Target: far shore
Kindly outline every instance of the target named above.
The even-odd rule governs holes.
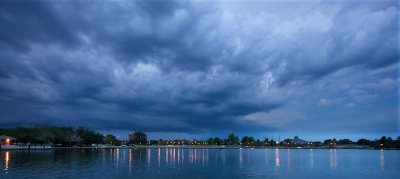
[[[102,146],[96,147],[96,146],[74,147],[54,147],[51,149],[145,149],[170,148],[191,149],[351,149],[372,150],[398,150],[400,149],[392,148],[382,148],[380,149],[367,146],[358,146],[354,145],[348,146],[342,145],[344,146],[328,147],[330,146],[310,147],[289,147],[277,146],[279,147],[271,146],[205,146],[183,145],[168,145],[170,146],[162,145],[138,145],[134,146],[125,146],[127,147],[119,146]]]
[[[253,146],[231,145],[119,145],[121,146],[116,145],[112,145],[96,144],[98,145],[86,146],[77,146],[67,147],[44,145],[4,145],[0,147],[0,150],[4,151],[7,150],[49,150],[56,149],[54,150],[61,149],[149,149],[168,148],[191,149],[350,149],[371,150],[400,150],[399,148],[375,148],[370,146],[364,145],[358,145],[354,144],[342,145],[328,146],[330,145],[314,146]]]

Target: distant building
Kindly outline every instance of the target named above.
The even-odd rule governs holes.
[[[296,145],[303,145],[308,144],[308,142],[304,140],[298,138],[298,136],[296,136],[292,139],[290,139],[291,144]]]
[[[12,137],[4,135],[1,135],[0,138],[0,145],[9,145],[13,143],[13,141],[14,143],[16,139]]]

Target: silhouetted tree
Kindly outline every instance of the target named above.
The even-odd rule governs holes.
[[[207,140],[207,144],[210,145],[215,145],[215,141],[214,138],[210,138]]]
[[[255,143],[255,146],[262,146],[262,143],[258,138]]]
[[[378,141],[379,143],[384,144],[385,144],[387,140],[386,136],[382,136]]]
[[[215,145],[222,145],[224,141],[221,139],[217,137],[214,138]]]
[[[158,140],[150,140],[149,143],[150,141],[150,145],[159,145],[160,144]]]
[[[101,134],[93,131],[89,129],[87,129],[83,127],[79,127],[76,131],[76,135],[82,140],[85,145],[97,144],[101,144],[104,143],[104,136]]]
[[[140,145],[147,144],[147,134],[143,133],[145,132],[140,131],[139,132],[135,132],[132,134],[131,135],[129,138],[129,142],[133,144],[138,144]]]
[[[255,144],[255,141],[253,137],[251,136],[244,136],[243,138],[242,136],[241,144],[247,146],[251,146]]]
[[[226,144],[229,145],[237,145],[239,144],[239,140],[238,136],[237,136],[233,133],[231,133],[226,140]]]
[[[277,144],[277,142],[272,139],[269,141],[269,145],[272,146],[276,146]]]
[[[120,143],[120,141],[113,135],[109,134],[105,136],[104,139],[104,140],[106,144],[110,144],[119,145]]]
[[[334,139],[328,139],[324,140],[323,144],[328,145],[332,145],[337,143],[337,141],[334,137]]]
[[[358,145],[372,145],[373,142],[369,140],[365,139],[359,139],[357,142]]]
[[[340,145],[347,144],[352,144],[353,142],[349,139],[342,139],[338,141],[338,144],[342,144]]]

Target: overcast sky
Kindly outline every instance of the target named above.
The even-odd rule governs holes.
[[[102,132],[110,132],[125,138],[129,131],[144,130],[153,138],[163,137],[168,138],[199,138],[212,135],[225,136],[231,132],[254,135],[258,137],[282,136],[291,137],[296,134],[309,139],[319,139],[326,136],[377,137],[384,135],[399,136],[399,4],[396,0],[368,1],[192,1],[6,1],[0,2],[0,127],[50,125],[83,126]]]

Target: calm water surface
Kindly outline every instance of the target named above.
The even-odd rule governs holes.
[[[303,149],[201,149],[158,148],[154,149],[107,149],[103,150],[89,149],[75,149],[40,151],[1,151],[0,167],[3,169],[0,178],[120,178],[124,177],[141,178],[338,178],[400,178],[400,151],[382,150],[355,150],[323,149],[319,150]]]

